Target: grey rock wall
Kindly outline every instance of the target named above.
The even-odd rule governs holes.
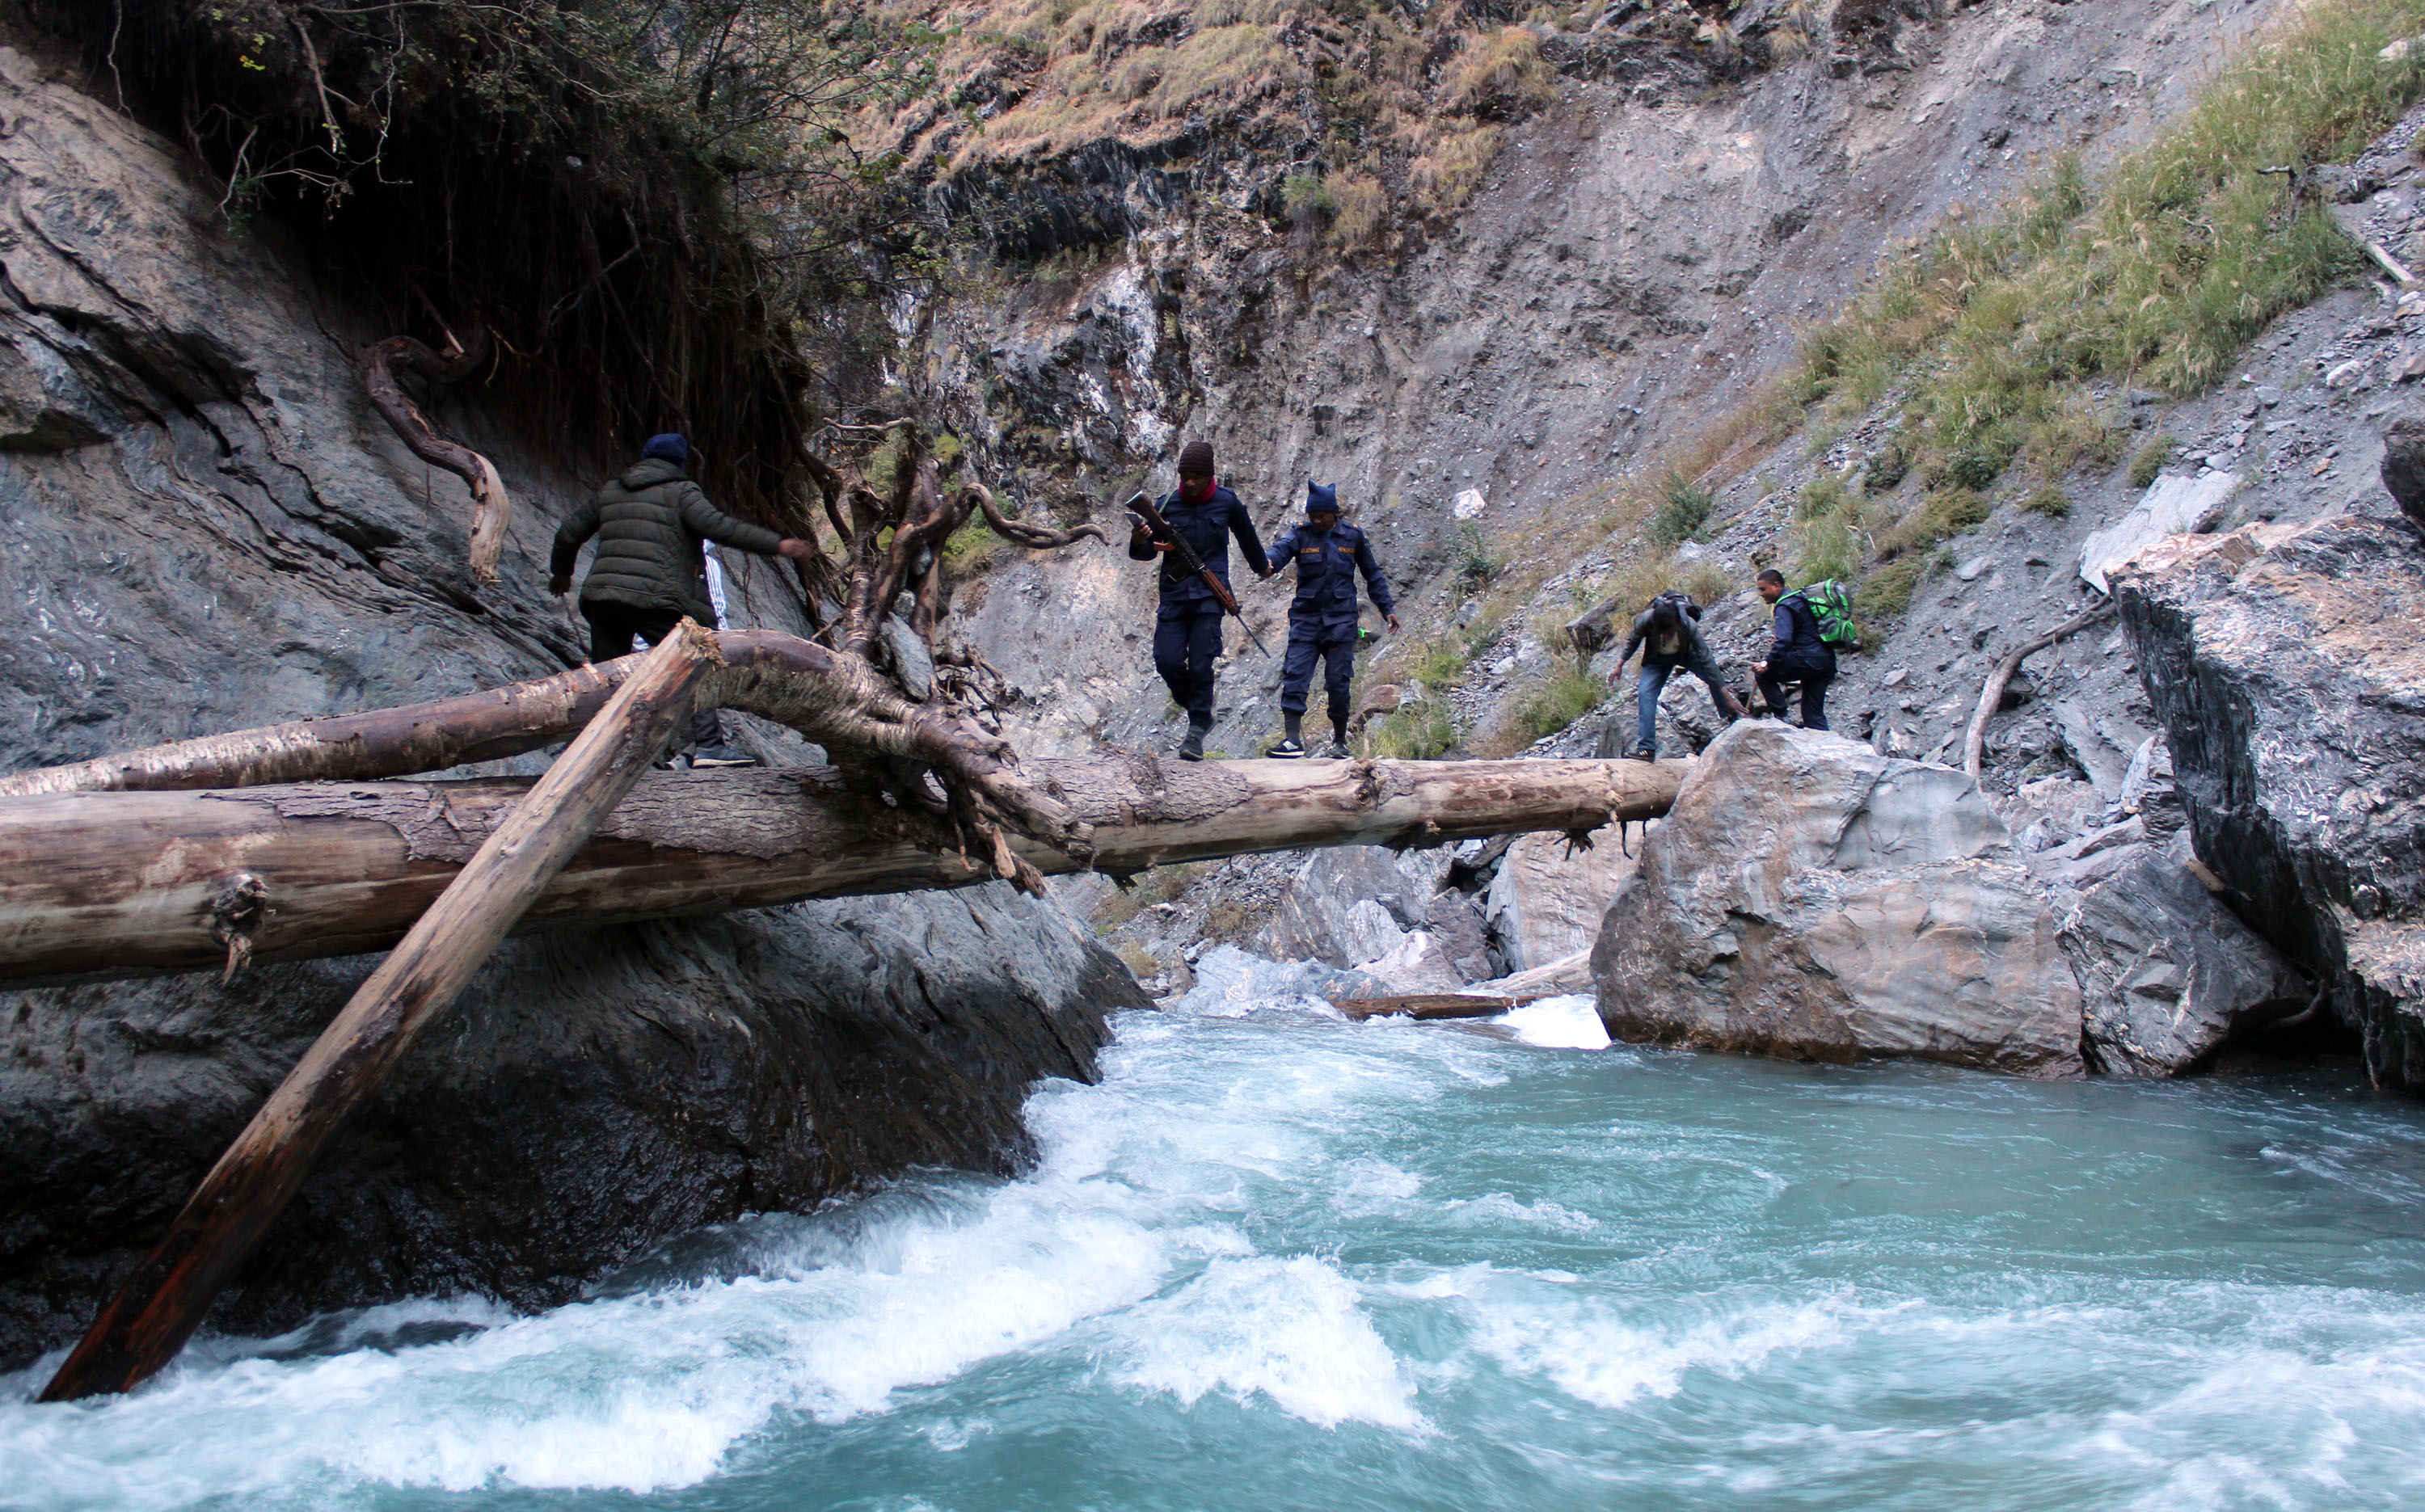
[[[2164,724],[2199,860],[2220,879],[2235,907],[2288,958],[2325,979],[2334,1011],[2362,1037],[2369,1071],[2383,1086],[2425,1086],[2425,667],[2417,660],[2417,626],[2425,621],[2425,535],[2381,501],[2382,515],[2339,515],[2301,526],[2253,525],[2220,537],[2182,537],[2143,553],[2116,580],[2117,596],[2147,692]]]
[[[430,476],[369,413],[347,344],[377,336],[281,256],[267,230],[233,237],[168,146],[0,48],[0,601],[9,654],[0,661],[0,765],[23,769],[181,737],[452,693],[554,672],[579,658],[578,627],[545,589],[547,541],[581,484],[479,424],[476,389],[437,405],[442,423],[492,453],[518,503],[498,584],[474,584],[465,565],[470,506],[453,479]],[[507,945],[376,1106],[343,1136],[214,1318],[222,1329],[276,1329],[323,1308],[469,1287],[529,1306],[563,1299],[606,1267],[687,1227],[757,1208],[802,1206],[918,1163],[1012,1170],[1025,1152],[1019,1106],[1037,1077],[1091,1075],[1105,1011],[1146,1002],[1128,972],[1057,908],[991,889],[800,906],[708,921],[559,933]],[[0,994],[0,1370],[72,1339],[246,1117],[370,967],[360,959],[141,983]],[[734,565],[739,619],[796,629],[796,609],[774,574]],[[799,756],[797,740],[761,724],[747,737],[771,754]]]

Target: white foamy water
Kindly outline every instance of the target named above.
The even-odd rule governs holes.
[[[1127,1014],[1099,1086],[1047,1085],[1029,1105],[1043,1158],[1021,1181],[923,1176],[806,1217],[770,1216],[686,1237],[582,1303],[522,1319],[478,1301],[420,1301],[329,1320],[280,1342],[209,1341],[135,1397],[57,1408],[30,1405],[42,1366],[0,1382],[0,1507],[1328,1507],[2404,1508],[2425,1489],[2425,1111],[2325,1074],[2272,1082],[2048,1086],[1915,1068],[1827,1069],[1607,1048],[1586,998],[1550,999],[1481,1027],[1348,1022],[1244,967],[1184,1012]]]

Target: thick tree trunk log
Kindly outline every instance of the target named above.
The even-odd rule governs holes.
[[[157,1248],[124,1283],[44,1390],[41,1400],[58,1401],[131,1389],[174,1358],[227,1280],[250,1253],[304,1179],[318,1151],[356,1106],[377,1089],[417,1039],[444,1011],[540,892],[691,718],[694,692],[717,655],[713,638],[687,627],[650,651],[602,714],[488,836],[442,895],[311,1047],[202,1181]]]
[[[526,778],[466,781],[329,783],[188,792],[76,793],[0,799],[0,987],[217,968],[235,957],[269,962],[377,950],[404,935],[530,788]],[[1573,833],[1663,814],[1687,769],[1683,763],[1567,760],[1182,763],[1115,751],[1084,759],[1030,759],[1020,772],[1093,831],[1095,867],[1117,876],[1168,862],[1339,844],[1424,845],[1542,829]],[[995,878],[997,867],[936,844],[929,828],[848,789],[838,771],[648,773],[529,906],[522,928],[703,914],[827,897],[964,885]],[[1018,857],[1046,872],[1072,872],[1081,863],[1060,848],[1013,836]]]
[[[909,702],[864,660],[779,632],[743,630],[712,634],[717,661],[704,672],[695,695],[699,708],[734,708],[784,724],[838,756],[908,775],[894,797],[929,820],[929,833],[963,849],[972,840],[993,859],[997,874],[1035,890],[1041,879],[1001,834],[1001,822],[1083,861],[1089,842],[1084,824],[1018,769],[1008,744],[944,708]],[[566,740],[587,724],[640,659],[625,658],[497,690],[417,705],[213,736],[0,778],[0,799],[47,793],[201,788],[406,775],[520,754]],[[929,771],[946,790],[938,803],[923,785]]]

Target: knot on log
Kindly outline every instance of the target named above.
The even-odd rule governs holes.
[[[252,939],[268,915],[266,884],[257,876],[248,872],[230,873],[213,898],[209,910],[213,937],[228,949],[221,985],[227,983],[248,963],[252,952]]]

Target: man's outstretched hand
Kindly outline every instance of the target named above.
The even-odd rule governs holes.
[[[1402,624],[1399,616],[1391,613],[1385,616],[1389,630],[1392,632],[1398,632],[1402,630]]]
[[[559,574],[553,577],[550,583],[550,592],[556,597],[561,597],[570,592],[571,584],[570,574]]]
[[[806,560],[812,554],[812,546],[808,540],[797,538],[785,538],[780,541],[776,549],[779,556],[793,560]]]

